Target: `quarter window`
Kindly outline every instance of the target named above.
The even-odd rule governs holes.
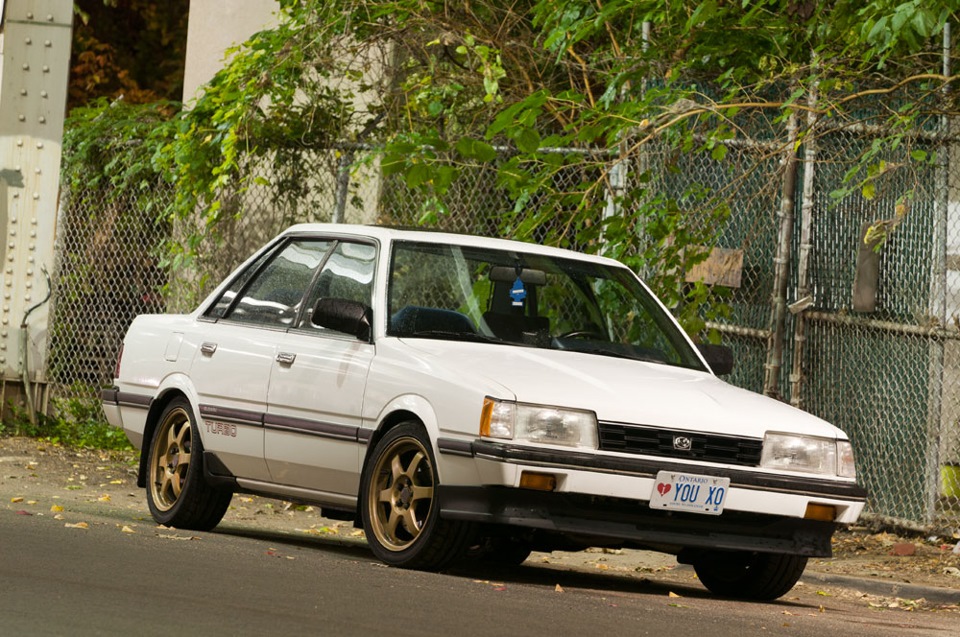
[[[292,325],[299,311],[304,294],[314,274],[332,245],[331,241],[305,240],[292,241],[279,251],[276,255],[240,292],[241,298],[233,305],[224,318],[235,321],[265,326],[286,327]]]

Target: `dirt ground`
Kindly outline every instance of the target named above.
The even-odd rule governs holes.
[[[146,507],[145,494],[136,485],[136,456],[132,453],[68,449],[43,441],[27,438],[0,438],[0,509],[23,515],[51,515],[67,524],[84,524],[80,512],[101,508],[111,512],[122,532],[159,532]],[[835,535],[833,559],[811,559],[806,572],[863,579],[960,591],[960,528],[947,535],[923,537],[870,532],[855,528]],[[270,531],[341,537],[344,542],[364,542],[362,534],[348,522],[337,522],[320,517],[318,509],[264,498],[236,495],[222,524],[269,529]],[[627,571],[653,578],[679,579],[693,577],[691,569],[677,568],[673,557],[642,551],[593,550],[582,553],[533,554],[530,559],[558,568],[594,568],[602,570]],[[923,600],[905,600],[860,594],[866,602],[879,607],[896,607],[910,610],[923,604]],[[958,610],[957,604],[939,605],[937,610]]]

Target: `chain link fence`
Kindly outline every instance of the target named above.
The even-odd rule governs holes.
[[[731,201],[732,213],[721,229],[717,244],[731,260],[730,317],[710,324],[734,350],[737,364],[731,383],[780,397],[843,428],[854,441],[861,481],[870,493],[866,518],[907,528],[944,529],[960,527],[960,199],[960,161],[953,161],[959,147],[946,133],[923,134],[887,160],[896,167],[873,200],[854,194],[836,203],[829,193],[843,186],[843,175],[862,149],[883,132],[861,128],[817,128],[795,155],[795,175],[789,180],[791,139],[788,126],[766,122],[768,129],[751,140],[729,142],[723,161],[652,145],[642,157],[625,165],[624,183],[648,171],[651,191],[670,193],[684,206],[684,193],[695,186]],[[198,262],[173,272],[159,266],[163,239],[187,235],[183,226],[155,220],[141,198],[122,198],[106,189],[67,193],[59,227],[48,375],[55,394],[97,400],[99,388],[112,382],[116,354],[127,326],[137,313],[188,310],[245,257],[288,224],[304,221],[335,221],[430,227],[492,237],[526,221],[563,237],[570,215],[535,200],[519,210],[498,183],[495,166],[460,167],[461,175],[444,198],[445,212],[440,215],[420,192],[408,188],[400,176],[382,177],[376,151],[357,147],[251,160],[249,188],[225,199],[224,219],[218,234],[204,239]],[[603,179],[603,161],[557,173],[555,187],[574,193],[586,183]],[[891,219],[889,239],[878,251],[864,250],[864,227]],[[925,169],[913,167],[908,154],[918,148],[937,153],[939,163]],[[144,196],[160,200],[174,196],[172,186],[160,182]],[[637,215],[633,203],[623,200],[613,214]],[[908,212],[900,215],[901,193],[913,190]],[[600,249],[576,244],[572,233],[567,242],[579,249]]]

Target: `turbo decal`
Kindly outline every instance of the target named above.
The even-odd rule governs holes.
[[[233,424],[210,420],[204,422],[207,433],[232,437],[237,437],[237,426]]]

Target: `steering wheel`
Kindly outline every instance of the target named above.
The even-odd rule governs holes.
[[[605,340],[608,338],[603,334],[602,334],[595,329],[585,328],[573,330],[558,335],[557,338],[561,339],[574,338],[588,338],[594,340]]]

